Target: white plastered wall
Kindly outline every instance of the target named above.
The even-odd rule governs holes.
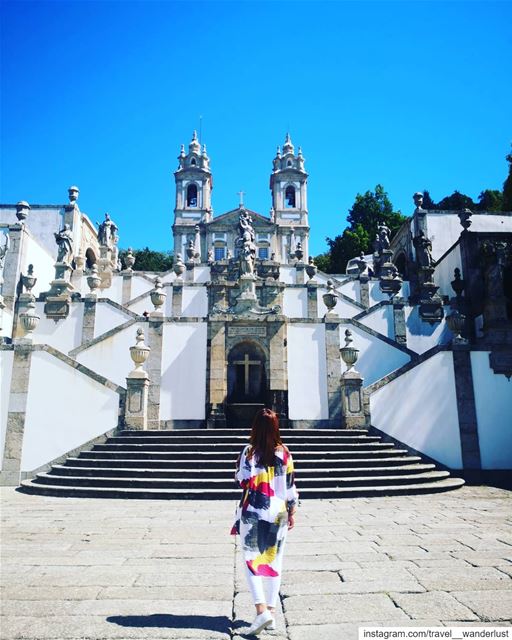
[[[345,346],[345,331],[348,327],[352,333],[353,343],[351,345],[359,350],[359,357],[355,367],[358,372],[360,372],[364,380],[363,385],[367,386],[399,368],[410,361],[409,355],[375,336],[357,327],[340,325],[340,347]]]
[[[108,298],[113,301],[121,305],[122,299],[123,277],[113,273],[111,284],[112,285],[108,288],[98,290],[98,296],[101,297]]]
[[[287,333],[288,353],[288,383],[289,417],[296,420],[316,420],[328,418],[328,406],[325,337],[325,326],[321,324],[289,324]]]
[[[407,336],[407,347],[420,354],[438,345],[448,344],[451,340],[453,336],[448,327],[445,320],[446,314],[450,314],[450,307],[444,307],[445,317],[439,322],[431,324],[423,320],[420,315],[418,306],[406,306],[404,310]]]
[[[439,286],[438,295],[448,295],[450,298],[455,296],[455,293],[452,288],[450,283],[454,280],[454,272],[455,268],[461,269],[461,277],[463,277],[461,260],[460,245],[457,244],[444,258],[438,265],[436,265],[433,277],[435,284]]]
[[[21,463],[21,471],[30,471],[51,461],[56,458],[117,426],[119,401],[118,394],[46,352],[36,351],[32,355],[28,397]]]
[[[0,351],[0,469],[2,464],[6,433],[8,409],[11,382],[13,359],[14,351]]]
[[[332,311],[337,314],[342,318],[351,318],[362,312],[361,308],[350,302],[340,298],[338,298],[336,305]],[[328,290],[320,286],[318,289],[318,317],[323,318],[328,311],[323,301],[323,296]]]
[[[190,323],[168,323],[164,325],[163,330],[160,420],[183,419],[199,420],[205,418],[206,386],[207,330],[206,322]]]
[[[40,244],[34,238],[29,235],[24,236],[26,244],[24,258],[21,267],[21,271],[24,276],[28,273],[28,267],[31,263],[34,268],[34,276],[38,279],[32,291],[33,295],[37,296],[42,292],[50,290],[50,282],[55,278],[55,267],[54,269],[55,260],[45,247]]]
[[[4,336],[11,337],[12,333],[13,319],[13,314],[11,310],[6,307],[4,309],[0,309],[0,336]]]
[[[79,353],[76,357],[77,361],[122,387],[126,387],[126,378],[134,366],[130,356],[129,348],[135,344],[136,332],[140,325],[145,328],[147,345],[147,326],[142,323],[139,325],[135,324],[119,331]]]
[[[288,284],[296,284],[296,270],[292,267],[284,265],[280,265],[280,270],[279,281]]]
[[[448,352],[441,352],[385,385],[370,396],[372,423],[378,429],[426,455],[453,469],[462,469],[462,460],[452,353]]]
[[[473,382],[478,428],[478,434],[482,469],[512,469],[512,379],[508,380],[503,374],[496,375],[490,367],[489,352],[471,352],[471,359]]]
[[[369,301],[370,307],[379,302],[383,301],[387,301],[390,299],[389,295],[381,291],[380,286],[380,282],[377,280],[369,281]],[[408,298],[410,294],[410,286],[408,281],[403,281],[400,292],[396,295],[399,297]]]
[[[351,280],[345,283],[336,289],[340,292],[359,303],[360,303],[360,284],[359,280]]]
[[[142,294],[152,290],[154,287],[153,283],[140,276],[133,275],[131,281],[131,299],[135,298]]]
[[[306,318],[308,314],[307,309],[307,288],[287,288],[284,290],[283,303],[283,312],[285,316],[293,318]]]
[[[44,302],[38,302],[36,305],[36,313],[40,316],[40,320],[34,334],[34,343],[41,344],[47,344],[66,354],[81,344],[84,305],[83,302],[71,302],[69,314],[66,318],[56,321],[46,316],[44,312]]]
[[[94,335],[95,338],[132,319],[131,316],[125,313],[121,310],[105,302],[98,302],[96,305]]]
[[[207,292],[205,287],[189,287],[183,286],[182,305],[182,317],[206,317],[208,313],[208,305]]]
[[[386,305],[375,309],[359,320],[359,322],[379,333],[384,335],[394,340],[394,331],[393,308],[391,305]]]

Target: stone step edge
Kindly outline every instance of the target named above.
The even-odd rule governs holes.
[[[424,463],[426,464],[418,464],[391,466],[373,467],[339,467],[315,469],[306,469],[301,472],[300,477],[305,478],[309,474],[320,474],[334,472],[339,473],[348,472],[352,473],[359,472],[377,471],[412,470],[416,469],[421,470],[436,470],[435,464]],[[159,468],[123,467],[122,470],[129,472],[163,473],[171,471],[174,473],[186,473],[192,470],[189,468],[171,468],[173,469]],[[97,467],[79,466],[55,464],[52,469],[59,470],[64,469],[68,470],[91,471],[120,471],[119,467]],[[235,470],[231,467],[226,469],[198,469],[193,471],[200,473],[205,471],[219,473],[233,474]]]
[[[164,499],[187,499],[186,496],[192,496],[196,499],[208,499],[214,496],[219,500],[228,499],[238,501],[240,497],[240,492],[236,490],[220,489],[175,489],[171,490],[153,489],[114,488],[100,487],[91,488],[60,485],[55,486],[36,483],[32,480],[22,480],[20,489],[32,493],[37,493],[67,497],[82,497],[129,498],[133,494],[145,494],[138,499],[149,499],[153,494],[157,500],[159,495]],[[315,498],[336,499],[336,497],[378,497],[392,494],[427,493],[455,489],[465,485],[464,480],[450,477],[429,483],[394,486],[380,486],[332,488],[327,489],[307,488],[302,489],[300,499],[309,498]],[[118,494],[113,496],[107,494]]]
[[[211,451],[184,451],[180,450],[176,451],[148,451],[144,450],[128,451],[120,451],[115,449],[107,450],[100,450],[94,449],[81,452],[85,454],[99,454],[112,455],[117,453],[130,454],[140,454],[148,456],[153,456],[157,457],[167,455],[172,455],[180,457],[183,455],[195,455],[200,454],[207,457],[216,455],[235,456],[231,459],[236,460],[236,452],[226,451],[227,452]],[[341,451],[337,450],[331,451],[316,451],[292,453],[294,460],[298,461],[307,459],[308,461],[312,458],[305,456],[330,454],[329,456],[337,455],[341,454],[364,455],[370,452],[364,449],[359,451],[349,450]],[[391,446],[389,449],[379,449],[370,453],[383,453],[385,454],[392,453],[396,455],[409,453],[404,449],[396,449]],[[106,458],[98,458],[101,459],[108,459]]]
[[[374,460],[385,461],[402,462],[406,460],[412,462],[420,461],[423,459],[419,456],[396,455],[389,458],[384,457],[380,458],[342,458],[338,461],[343,463],[354,462],[373,462]],[[83,460],[102,462],[109,461],[108,457],[93,458],[85,457],[68,457],[67,461]],[[321,462],[333,462],[333,460],[318,458],[306,459],[294,457],[295,463],[299,463],[306,460],[309,464]],[[145,462],[144,458],[128,459],[115,459],[125,463],[134,462]],[[215,463],[226,463],[226,458],[208,460],[208,462]],[[232,471],[235,459],[230,456],[229,462],[233,463],[230,467]],[[179,462],[183,460],[179,459],[177,460],[169,460],[169,462]],[[393,450],[398,452],[406,450]],[[193,463],[194,459],[187,462]],[[152,460],[155,462],[159,462],[159,460]],[[149,452],[152,453],[162,453],[160,452]],[[205,462],[199,459],[197,461]]]
[[[103,477],[99,475],[91,477],[65,475],[61,476],[44,473],[38,473],[35,479],[42,478],[46,478],[50,479],[59,478],[67,478],[69,481],[86,479],[91,480],[108,480],[114,483],[121,481],[125,482],[128,481],[139,484],[145,482],[149,483],[166,481],[171,484],[174,482],[182,482],[187,479],[167,478],[132,478],[109,476]],[[429,478],[445,478],[450,476],[449,471],[428,471],[418,474],[409,474],[382,476],[378,477],[379,481],[388,480],[392,481],[397,480],[403,481],[408,479]],[[368,479],[366,475],[346,478],[338,476],[326,478],[326,480],[340,482],[348,484]],[[208,478],[207,480],[208,484],[213,485],[228,482],[231,480]],[[371,479],[376,481],[376,478]],[[233,484],[236,481],[232,480]]]
[[[127,440],[138,441],[142,439],[147,439],[148,441],[159,440],[164,440],[170,442],[180,439],[185,439],[199,441],[215,439],[220,443],[229,443],[235,441],[235,444],[249,444],[247,441],[247,435],[234,436],[228,435],[217,436],[213,434],[205,435],[190,435],[181,434],[173,436],[145,436],[117,435],[108,437],[108,441],[115,442],[121,440]],[[286,438],[287,442],[292,440],[325,441],[333,441],[356,440],[365,442],[368,441],[380,441],[383,436],[355,435],[311,435],[301,435],[289,436]]]
[[[343,446],[353,448],[367,447],[371,446],[379,449],[394,448],[394,443],[374,442],[365,442],[348,443],[342,443],[337,442],[333,443],[327,443],[323,442],[317,443],[296,443],[292,454],[299,449],[296,447],[307,447],[312,445],[319,446],[330,444],[332,446]],[[107,449],[97,449],[100,450],[127,450],[126,447],[134,447],[138,450],[146,446],[161,447],[167,447],[171,450],[178,447],[184,446],[184,443],[175,443],[171,444],[165,443],[160,444],[140,443],[142,444],[132,443],[116,443],[109,442],[102,444],[95,444],[94,447],[102,447]],[[202,443],[201,446],[215,448],[218,446],[226,446],[238,447],[237,443]]]

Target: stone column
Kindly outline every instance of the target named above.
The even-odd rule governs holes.
[[[71,283],[73,287],[76,291],[81,292],[82,280],[84,273],[85,258],[81,255],[77,255],[74,259],[75,263],[75,268],[71,274]]]
[[[453,360],[457,407],[460,435],[463,468],[475,472],[481,469],[481,464],[476,411],[471,362],[471,353],[469,345],[453,344]]]
[[[27,245],[26,238],[28,233],[23,223],[11,225],[9,228],[9,249],[5,256],[3,275],[3,296],[6,307],[13,311],[16,297],[16,291],[19,281],[21,273],[21,266],[23,263]]]
[[[182,313],[183,305],[183,282],[181,278],[179,278],[179,283],[177,278],[172,285],[172,316],[177,318],[181,317]]]
[[[403,298],[393,298],[393,312],[394,334],[395,341],[404,346],[407,346],[407,337],[405,319],[405,312],[404,308],[405,304]]]
[[[94,337],[97,298],[95,294],[90,294],[85,297],[82,327],[82,333],[81,344],[91,341]]]
[[[285,321],[281,319],[274,319],[268,316],[267,329],[269,333],[269,346],[270,356],[269,369],[270,373],[269,380],[272,408],[278,415],[281,428],[286,428],[288,425],[288,388],[287,365],[287,350],[286,346],[287,330],[287,325]]]
[[[296,272],[296,284],[304,284],[305,280],[305,264],[302,262],[297,262],[295,266]]]
[[[148,405],[148,429],[160,429],[160,397],[162,354],[163,330],[163,316],[158,312],[150,315],[149,319],[148,342],[151,350],[148,358],[147,365],[149,376]]]
[[[147,372],[143,370],[142,366],[151,350],[144,345],[144,332],[142,328],[137,331],[136,345],[130,348],[130,354],[136,366],[126,379],[127,385],[127,392],[125,408],[124,423],[126,428],[136,430],[146,430],[148,427],[148,412],[149,378]]]
[[[218,321],[209,322],[208,335],[209,399],[208,415],[207,422],[207,428],[225,428],[226,424],[226,420],[224,404],[227,394],[226,347],[226,326],[224,322]]]
[[[370,306],[369,283],[369,277],[364,275],[359,275],[360,289],[360,302],[367,310]]]
[[[313,319],[318,318],[318,283],[310,281],[307,284],[307,317]]]
[[[1,484],[5,486],[18,486],[20,483],[21,461],[27,406],[32,350],[31,340],[22,339],[16,341],[14,345],[14,353],[7,418],[6,432],[2,466],[1,476]]]
[[[127,272],[125,271],[122,275],[123,280],[122,285],[122,304],[125,305],[131,300],[132,296],[132,278],[133,274],[131,271]]]
[[[353,369],[359,355],[359,350],[352,346],[353,341],[351,332],[348,328],[345,332],[345,346],[339,350],[343,360],[347,367],[346,371],[341,376],[340,384],[342,401],[342,415],[341,426],[346,429],[357,428],[366,428],[368,410],[365,406],[365,400],[362,386],[363,384],[363,378],[360,373]]]
[[[326,360],[327,364],[327,384],[329,415],[329,420],[330,424],[333,428],[339,426],[341,421],[341,389],[339,384],[341,373],[339,328],[341,319],[328,315],[324,318],[325,326]]]

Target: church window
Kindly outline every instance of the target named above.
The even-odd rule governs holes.
[[[296,199],[295,188],[291,185],[290,185],[286,187],[285,194],[285,204],[286,208],[295,208],[296,206]]]
[[[225,259],[225,247],[215,247],[214,250],[214,257],[216,261]]]
[[[258,250],[258,257],[263,260],[268,260],[269,255],[268,254],[269,250],[268,247],[260,247]]]
[[[196,207],[198,206],[197,201],[198,203],[198,194],[197,185],[193,184],[189,184],[187,188],[187,206],[190,207]]]
[[[189,163],[193,166],[196,166],[196,162],[195,158],[192,158],[191,161],[191,163]]]
[[[287,167],[292,167],[292,161],[290,160],[288,160],[287,165]]]

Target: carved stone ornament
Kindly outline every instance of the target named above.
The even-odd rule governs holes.
[[[163,285],[160,277],[155,278],[155,287],[150,296],[155,312],[161,312],[160,308],[161,308],[165,301],[167,295],[163,288]]]
[[[98,273],[98,269],[96,264],[93,264],[90,271],[89,275],[87,277],[87,281],[91,294],[95,294],[97,289],[100,287],[101,282],[101,278]]]
[[[130,355],[135,365],[134,372],[143,372],[142,366],[146,361],[148,356],[151,349],[143,343],[145,338],[143,328],[138,328],[136,335],[136,344],[130,348]]]
[[[27,294],[31,294],[32,290],[35,285],[37,281],[33,274],[33,266],[31,263],[28,267],[28,271],[27,275],[22,275],[22,284]]]
[[[30,205],[25,201],[21,201],[16,204],[16,216],[20,222],[24,222],[28,216],[30,209]]]
[[[68,195],[70,204],[74,204],[77,202],[79,194],[79,188],[74,185],[68,188]]]
[[[186,269],[186,267],[182,259],[182,257],[180,253],[176,254],[176,255],[173,267],[174,273],[176,274],[176,278],[181,278],[184,273]]]
[[[307,265],[305,269],[308,276],[310,280],[315,276],[318,270],[318,268],[314,262],[313,256],[309,256],[308,264]]]
[[[331,313],[335,307],[337,303],[338,299],[338,295],[335,291],[333,281],[329,279],[326,284],[327,286],[327,292],[323,294],[322,298],[324,303],[327,308],[327,313]]]
[[[468,231],[468,230],[472,223],[471,218],[473,214],[471,210],[467,208],[462,210],[458,213],[459,220],[460,218],[460,223],[464,230],[464,231]]]
[[[353,341],[351,332],[348,328],[345,332],[345,346],[340,349],[341,356],[344,362],[347,366],[346,372],[347,371],[351,370],[357,361],[359,354],[359,350],[352,346]]]
[[[128,248],[127,253],[125,259],[126,270],[131,272],[135,263],[136,259],[134,255],[133,254],[132,248]]]

